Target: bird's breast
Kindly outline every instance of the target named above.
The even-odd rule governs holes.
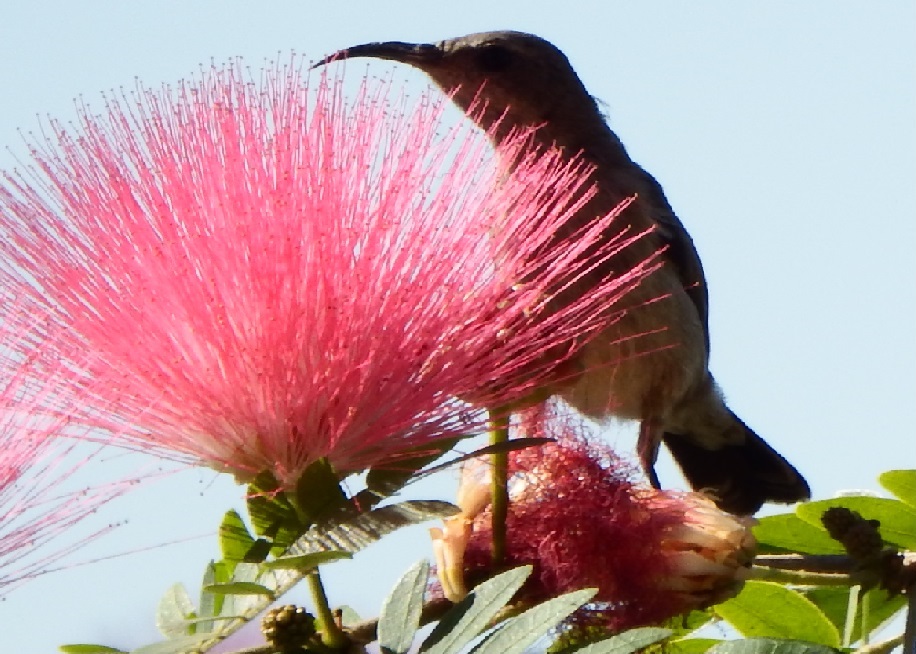
[[[667,263],[648,276],[616,306],[608,310],[621,312],[618,320],[596,336],[580,351],[571,367],[574,372],[567,387],[560,393],[564,399],[582,413],[595,418],[614,416],[629,419],[664,418],[693,387],[706,377],[708,357],[704,329],[697,311],[672,266]],[[618,260],[622,270],[639,262]]]

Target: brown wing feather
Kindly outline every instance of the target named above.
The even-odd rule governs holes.
[[[708,309],[708,291],[702,265],[692,239],[675,213],[667,199],[661,186],[652,175],[634,164],[641,171],[649,202],[653,208],[651,216],[658,226],[658,235],[667,246],[666,257],[678,272],[678,276],[683,282],[686,293],[696,307],[704,330],[707,354],[709,350]]]

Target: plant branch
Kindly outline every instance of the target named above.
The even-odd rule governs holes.
[[[854,562],[852,558],[846,555],[820,555],[787,554],[783,555],[758,555],[754,560],[755,567],[757,566],[788,571],[792,570],[830,574],[849,574],[853,568]]]
[[[848,586],[851,582],[849,575],[844,573],[831,573],[813,572],[805,570],[782,569],[774,567],[755,565],[750,570],[750,578],[760,580],[774,581],[779,583],[803,586]]]

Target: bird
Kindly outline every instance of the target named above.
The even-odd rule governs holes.
[[[567,366],[566,382],[558,385],[556,394],[585,416],[601,420],[613,417],[640,421],[637,455],[653,487],[661,487],[654,467],[661,442],[666,445],[692,489],[707,493],[721,509],[740,515],[755,514],[765,502],[792,503],[810,498],[809,486],[799,472],[729,409],[709,369],[708,291],[701,261],[693,241],[655,178],[633,160],[562,51],[540,36],[516,31],[480,32],[432,43],[376,42],[347,47],[320,60],[314,67],[345,59],[369,57],[402,63],[423,71],[497,146],[520,128],[531,128],[536,146],[559,149],[565,157],[586,161],[591,167],[595,195],[569,219],[558,239],[574,235],[577,229],[630,199],[631,203],[609,229],[608,239],[625,230],[647,233],[564,292],[587,293],[601,275],[615,274],[611,267],[632,266],[659,252],[662,264],[628,295],[629,304],[621,318],[584,345]]]

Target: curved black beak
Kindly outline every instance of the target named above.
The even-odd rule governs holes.
[[[369,57],[395,61],[420,67],[441,58],[443,54],[440,48],[432,44],[414,44],[403,42],[392,41],[369,43],[342,49],[324,58],[312,66],[313,69],[331,62],[360,57]]]

